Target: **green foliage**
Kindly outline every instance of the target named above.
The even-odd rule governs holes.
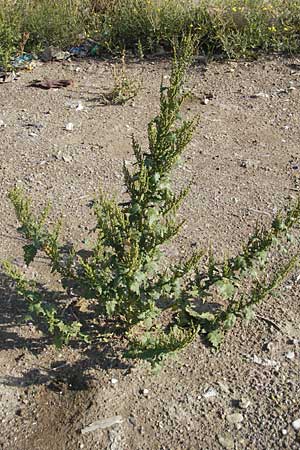
[[[0,67],[2,66],[6,70],[11,69],[11,61],[13,57],[18,51],[19,43],[21,39],[21,23],[20,11],[16,3],[15,8],[15,14],[13,14],[10,6],[6,2],[0,1]]]
[[[143,361],[148,361],[155,370],[159,370],[161,368],[164,361],[167,357],[176,356],[178,352],[188,346],[195,338],[199,332],[199,328],[189,327],[191,328],[182,328],[175,324],[165,331],[159,328],[151,332],[145,332],[139,337],[131,337],[129,350],[124,354],[128,358],[145,360]]]
[[[193,57],[195,43],[190,33],[180,42],[175,50],[169,86],[160,85],[160,113],[148,124],[148,147],[145,152],[133,136],[132,143],[135,162],[130,169],[124,162],[123,170],[126,189],[126,201],[121,203],[100,193],[94,204],[96,221],[94,244],[87,253],[76,252],[73,245],[63,245],[60,241],[60,223],[49,231],[46,223],[50,207],[45,208],[38,218],[33,214],[30,203],[19,188],[12,190],[9,195],[21,226],[18,231],[27,241],[23,248],[26,265],[32,264],[38,252],[43,252],[49,258],[51,271],[56,274],[67,292],[70,284],[75,294],[98,306],[92,310],[102,319],[113,321],[117,330],[124,329],[128,342],[127,357],[140,358],[152,362],[154,366],[160,365],[168,354],[174,354],[187,345],[200,333],[216,348],[220,346],[226,331],[230,330],[240,318],[250,320],[256,306],[277,288],[298,263],[298,257],[294,254],[292,232],[300,224],[300,200],[276,216],[269,227],[258,227],[238,255],[218,262],[212,252],[197,251],[188,259],[173,265],[167,263],[165,256],[166,244],[178,234],[183,223],[177,221],[176,214],[188,191],[188,187],[176,194],[172,191],[171,174],[176,162],[190,141],[198,121],[197,117],[187,120],[180,119],[180,110],[188,93],[183,90],[186,74]],[[8,262],[3,264],[6,272],[16,283],[18,291],[29,303],[30,312],[43,319],[60,345],[76,337],[83,337],[79,322],[69,322],[62,317],[60,305],[47,305],[33,283],[28,284],[24,277]],[[269,276],[275,254],[280,263],[275,267],[273,279]]]
[[[112,90],[107,94],[103,96],[105,101],[106,102],[117,105],[120,104],[120,105],[124,104],[128,101],[136,96],[140,88],[140,83],[129,76],[127,72],[125,59],[126,53],[125,51],[122,51],[121,64],[113,67],[113,75],[114,85]]]
[[[34,282],[28,282],[24,277],[13,265],[6,261],[7,262],[3,262],[3,267],[7,275],[15,282],[17,293],[27,300],[28,304],[28,310],[29,314],[26,317],[27,320],[35,320],[42,319],[44,324],[47,326],[48,330],[54,337],[55,343],[57,347],[61,347],[64,344],[68,344],[71,339],[80,338],[87,342],[88,342],[88,337],[80,331],[82,326],[78,321],[74,321],[71,323],[66,323],[62,320],[58,311],[57,305],[52,305],[45,302],[41,293],[37,289]]]
[[[141,57],[146,53],[155,53],[164,50],[171,50],[174,37],[180,38],[188,32],[193,32],[199,43],[199,50],[210,55],[222,53],[229,58],[256,56],[258,51],[269,52],[275,51],[288,52],[299,52],[300,35],[299,31],[300,21],[300,3],[294,0],[259,0],[255,1],[251,0],[137,0],[54,0],[50,2],[46,0],[0,0],[0,65],[9,68],[12,58],[18,51],[20,42],[24,33],[29,33],[29,38],[26,44],[26,51],[38,51],[49,45],[56,45],[64,48],[81,42],[89,37],[97,41],[99,50],[120,53],[124,48],[133,50]]]

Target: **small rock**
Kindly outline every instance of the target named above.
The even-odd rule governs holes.
[[[201,104],[206,105],[209,103],[209,99],[205,97],[205,98],[202,99]]]
[[[71,123],[67,123],[65,127],[66,130],[69,131],[73,131],[74,129],[74,124],[70,122]]]
[[[73,158],[72,157],[70,154],[65,154],[67,155],[62,155],[61,158],[64,162],[68,163],[72,161]]]
[[[221,390],[227,394],[230,394],[230,390],[229,386],[225,383],[224,383],[221,381],[219,381],[218,384]]]
[[[150,395],[149,394],[149,390],[145,388],[145,389],[142,390],[142,394],[146,396]]]
[[[224,433],[226,434],[218,435],[218,439],[221,446],[227,450],[235,449],[234,448],[234,441],[232,437],[229,433]]]
[[[76,106],[76,111],[80,111],[84,110],[84,106],[83,106],[81,101],[79,101],[77,107]]]
[[[211,387],[209,388],[204,392],[203,397],[207,399],[215,397],[218,395],[217,390]]]
[[[254,94],[249,97],[253,98],[269,98],[269,94],[263,92],[259,92],[259,93]]]
[[[239,398],[238,404],[239,408],[243,409],[247,409],[251,404],[251,401],[248,399],[244,397],[243,396],[240,400]]]
[[[226,416],[227,420],[230,424],[237,424],[242,422],[243,420],[243,415],[239,413],[234,413]]]
[[[112,426],[116,424],[119,424],[123,422],[123,418],[120,416],[112,416],[114,417],[107,418],[94,422],[88,426],[82,429],[81,432],[83,434],[87,433],[92,432],[98,429],[104,429]]]
[[[300,418],[297,419],[292,422],[292,427],[293,427],[295,431],[299,431],[300,429]]]
[[[295,353],[292,351],[290,351],[286,353],[285,356],[287,359],[292,360],[295,358]]]
[[[288,431],[286,429],[282,429],[282,431],[281,429],[282,435],[287,435]]]
[[[252,168],[256,169],[258,167],[259,163],[259,161],[257,161],[249,159],[250,160],[242,160],[240,163],[240,167],[248,169]]]
[[[0,127],[6,127],[6,126],[5,122],[1,119],[0,120]]]
[[[111,380],[111,384],[115,385],[116,383],[117,385],[118,381],[116,378],[112,378]]]

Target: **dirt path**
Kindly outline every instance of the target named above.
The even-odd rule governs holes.
[[[133,367],[106,344],[98,349],[76,346],[59,351],[31,324],[23,325],[24,305],[15,295],[4,275],[0,279],[1,312],[0,317],[0,448],[4,450],[76,450],[83,449],[138,450],[220,449],[275,450],[300,448],[300,437],[292,427],[292,422],[300,417],[300,292],[297,274],[285,283],[279,298],[269,300],[260,308],[260,315],[273,321],[278,327],[258,317],[248,326],[237,326],[227,337],[221,352],[215,355],[199,338],[177,361],[169,361],[159,375],[154,376],[141,364]],[[99,100],[100,93],[112,84],[110,62],[76,61],[41,65],[12,84],[0,85],[0,231],[1,237],[0,258],[11,258],[22,268],[21,243],[17,235],[15,216],[6,196],[9,189],[20,182],[32,198],[35,208],[49,200],[53,202],[53,218],[64,216],[64,237],[79,242],[93,223],[88,203],[94,197],[100,183],[107,192],[123,193],[121,169],[123,159],[132,159],[130,143],[132,132],[145,144],[147,122],[157,112],[160,76],[168,77],[169,62],[160,61],[129,65],[129,73],[143,80],[143,86],[136,99],[125,106],[102,106]],[[185,114],[201,114],[200,126],[177,171],[175,180],[178,189],[193,179],[191,193],[180,213],[188,219],[182,234],[170,251],[172,258],[187,253],[194,244],[206,246],[211,242],[217,254],[236,252],[253,229],[256,221],[270,221],[275,211],[297,195],[297,181],[300,174],[300,81],[299,60],[275,58],[249,63],[210,64],[206,71],[199,65],[193,69],[188,83],[195,94],[185,107]],[[65,89],[45,91],[27,86],[33,79],[75,79],[75,85]],[[81,435],[82,428],[97,420],[115,415],[122,416],[123,422],[107,429]],[[56,284],[49,278],[45,261],[41,258],[25,272],[34,278],[38,270],[47,289],[56,289]],[[74,131],[64,130],[68,122],[74,123]],[[210,99],[206,105],[201,100],[204,94]],[[81,112],[76,109],[79,100],[84,108]]]

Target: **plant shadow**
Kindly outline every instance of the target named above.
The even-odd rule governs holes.
[[[102,370],[118,369],[126,373],[133,365],[122,358],[123,345],[122,340],[117,338],[113,341],[97,338],[98,334],[104,335],[112,331],[112,324],[99,323],[91,325],[93,340],[91,344],[74,341],[70,342],[69,347],[80,355],[75,362],[70,361],[67,355],[64,355],[64,349],[58,349],[57,359],[49,362],[49,367],[42,367],[38,362],[38,357],[48,348],[53,349],[53,340],[49,335],[43,323],[39,321],[35,322],[35,329],[42,331],[42,335],[37,336],[36,330],[32,328],[32,324],[25,321],[25,317],[28,312],[26,302],[17,293],[13,283],[5,273],[0,272],[0,298],[2,307],[0,315],[0,351],[20,350],[19,355],[14,359],[21,362],[27,351],[37,358],[33,367],[23,372],[21,376],[1,376],[1,384],[8,386],[25,387],[36,385],[43,385],[54,391],[59,392],[65,389],[75,391],[88,389],[94,378],[91,374],[91,369]],[[38,288],[47,302],[60,301],[66,302],[66,316],[74,316],[84,323],[88,322],[91,312],[78,312],[69,297],[62,292],[50,291],[40,284]],[[62,361],[61,355],[65,356]]]

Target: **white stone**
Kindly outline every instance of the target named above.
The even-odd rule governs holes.
[[[295,431],[299,431],[300,429],[300,418],[297,419],[292,422],[292,427],[293,427]]]
[[[217,390],[211,387],[209,388],[204,392],[203,397],[207,399],[212,398],[217,396]]]
[[[74,124],[70,122],[71,123],[67,123],[65,127],[66,130],[69,131],[73,131],[74,127]]]
[[[293,360],[295,357],[295,353],[292,351],[290,351],[285,354],[285,355],[287,359]]]

